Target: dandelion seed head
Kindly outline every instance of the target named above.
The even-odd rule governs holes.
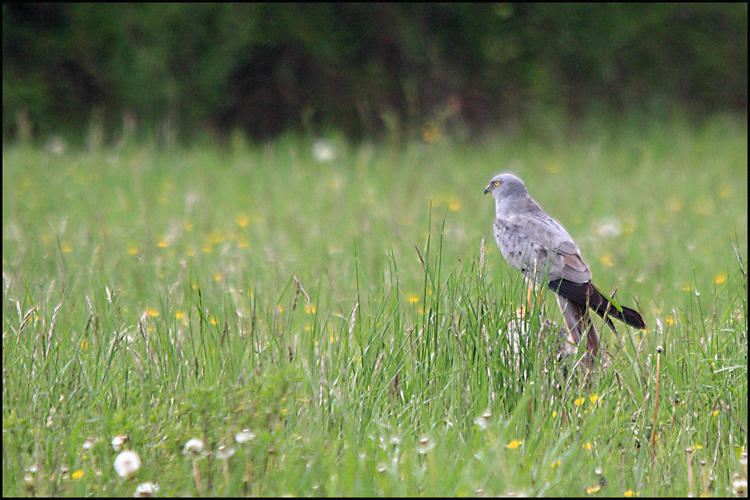
[[[738,496],[744,496],[747,492],[747,479],[742,477],[737,474],[735,474],[732,480],[731,485],[734,493]]]
[[[84,450],[89,450],[94,447],[95,439],[91,437],[90,437],[88,437],[84,442],[82,446]]]
[[[119,436],[115,436],[112,440],[111,443],[115,451],[119,451],[122,447],[122,445],[126,442],[128,438],[127,435],[117,435]]]
[[[336,148],[334,144],[330,141],[321,138],[315,141],[313,145],[313,155],[315,160],[320,163],[328,162],[336,158]]]
[[[114,467],[119,476],[125,478],[129,478],[141,467],[141,461],[139,455],[133,451],[127,450],[122,452],[115,458]]]
[[[226,460],[235,454],[235,449],[221,444],[216,452],[216,458],[220,460]]]
[[[135,491],[134,497],[150,497],[154,496],[159,489],[157,485],[149,481],[150,482],[145,482],[138,485]]]
[[[428,453],[435,447],[435,442],[428,436],[422,436],[419,440],[417,447],[417,451],[421,456]]]
[[[622,231],[620,222],[617,218],[613,217],[605,217],[599,221],[598,225],[596,230],[598,235],[603,238],[615,238],[619,236]]]
[[[196,438],[188,440],[183,449],[183,454],[191,457],[195,457],[203,451],[204,447],[203,441]]]
[[[235,441],[239,444],[244,444],[250,442],[256,438],[256,434],[249,429],[245,429],[235,435]]]

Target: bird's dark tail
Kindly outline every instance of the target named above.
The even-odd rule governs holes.
[[[590,282],[581,284],[562,279],[560,279],[549,282],[549,288],[558,294],[568,299],[581,304],[587,304],[600,316],[605,319],[610,327],[614,330],[614,326],[609,318],[615,318],[634,328],[641,329],[646,329],[646,325],[642,316],[636,311],[630,308],[625,307],[621,307],[622,311],[620,311],[612,304],[608,298],[604,295]]]

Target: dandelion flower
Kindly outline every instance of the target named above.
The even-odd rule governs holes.
[[[74,471],[71,476],[72,479],[77,480],[83,477],[84,474],[83,470],[79,469],[75,471]]]
[[[249,221],[249,220],[246,214],[242,213],[238,213],[236,219],[237,224],[241,227],[246,227]]]
[[[235,441],[239,444],[244,444],[253,440],[256,438],[256,434],[249,429],[245,429],[235,435]]]
[[[125,478],[129,478],[141,467],[141,461],[139,455],[133,451],[126,450],[120,453],[116,458],[114,462],[114,468],[119,476]]]
[[[585,398],[578,398],[574,400],[574,404],[577,406],[579,406],[583,404],[585,400],[583,399]]]
[[[599,485],[595,485],[586,489],[586,493],[589,494],[591,494],[597,492],[601,489],[601,486]]]
[[[587,441],[584,445],[584,448],[588,451],[590,451],[592,447],[592,445],[591,443]]]
[[[589,398],[592,404],[597,402],[599,398],[600,397],[596,394],[594,394],[589,397]]]
[[[522,441],[515,439],[513,440],[506,446],[510,449],[516,449],[522,445]]]
[[[413,294],[411,294],[407,296],[407,300],[408,302],[413,304],[419,302],[419,297]]]
[[[623,493],[623,495],[626,497],[630,497],[639,496],[640,494],[640,492],[635,492],[632,490],[628,490]]]
[[[718,273],[715,278],[715,283],[717,284],[721,284],[725,282],[726,280],[726,275],[722,273]]]
[[[145,482],[138,485],[134,493],[134,497],[153,497],[158,490],[158,486],[153,483],[149,481],[150,482]]]
[[[183,454],[194,457],[202,453],[204,446],[203,441],[197,438],[193,438],[188,441],[184,446],[183,450]]]

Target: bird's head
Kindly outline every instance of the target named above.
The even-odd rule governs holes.
[[[522,180],[511,174],[507,173],[503,173],[492,178],[484,191],[485,194],[491,193],[496,200],[507,197],[517,195],[526,195],[528,192]]]

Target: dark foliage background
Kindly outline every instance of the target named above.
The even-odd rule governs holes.
[[[169,128],[183,140],[205,133],[221,136],[238,127],[254,138],[267,138],[292,128],[318,133],[335,128],[353,139],[387,132],[404,137],[425,132],[425,126],[472,133],[553,109],[574,117],[591,111],[617,114],[632,109],[661,112],[678,107],[696,115],[719,110],[747,111],[747,3],[736,4],[297,4],[25,4],[3,4],[3,140],[45,136],[53,132],[74,136],[89,128],[92,120],[102,124],[107,139],[129,128],[144,131]]]

